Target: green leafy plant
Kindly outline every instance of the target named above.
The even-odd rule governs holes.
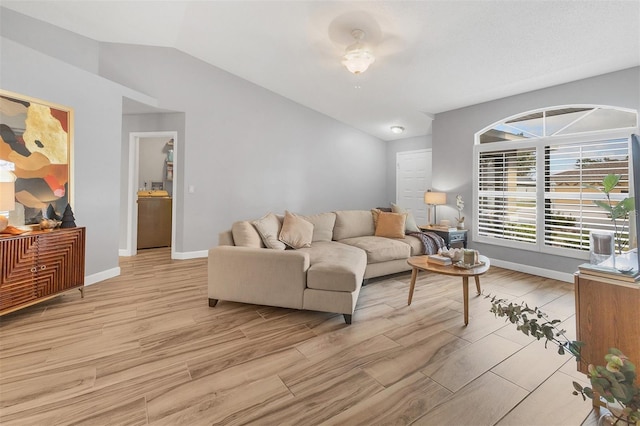
[[[599,200],[595,200],[594,203],[606,211],[613,222],[614,228],[614,236],[616,243],[616,248],[619,255],[628,243],[628,232],[626,238],[624,238],[624,230],[626,225],[628,228],[629,213],[634,211],[634,197],[627,197],[621,201],[614,203],[611,198],[611,193],[613,192],[620,181],[622,175],[608,174],[603,179],[601,186],[586,186],[589,188],[595,189],[603,193],[606,197],[606,201]],[[622,218],[622,225],[618,228],[618,220]]]
[[[584,400],[598,398],[602,396],[608,403],[618,403],[623,410],[618,414],[613,414],[616,419],[615,425],[621,421],[640,426],[640,388],[636,382],[636,367],[619,349],[611,348],[605,356],[606,366],[595,366],[582,359],[581,354],[582,342],[569,340],[565,335],[566,331],[557,327],[561,321],[557,319],[551,319],[537,307],[531,308],[525,303],[516,304],[487,294],[485,298],[491,298],[491,307],[490,311],[498,317],[504,317],[506,321],[516,325],[517,329],[526,335],[534,337],[538,340],[545,339],[545,348],[549,342],[558,347],[558,354],[563,355],[568,353],[584,364],[588,365],[588,377],[592,387],[585,387],[574,381],[573,385],[574,389],[573,394],[582,396]]]
[[[625,421],[632,424],[640,425],[640,389],[635,383],[636,377],[636,368],[621,351],[615,348],[610,348],[609,353],[605,355],[606,366],[596,366],[589,364],[588,369],[588,374],[592,387],[583,387],[578,383],[574,381],[574,395],[582,395],[583,399],[595,397],[596,393],[604,398],[610,403],[617,403],[623,408],[620,414],[613,414],[616,419],[615,425],[620,421]]]

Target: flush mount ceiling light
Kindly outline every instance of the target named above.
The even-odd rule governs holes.
[[[351,33],[356,40],[353,44],[349,45],[346,49],[343,57],[342,64],[352,73],[357,75],[366,71],[371,64],[375,61],[375,57],[371,51],[363,42],[365,35],[364,31],[355,28]]]
[[[400,126],[391,126],[390,129],[393,133],[398,134],[400,134],[404,132],[404,127]]]

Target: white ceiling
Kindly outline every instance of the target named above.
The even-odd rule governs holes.
[[[640,65],[640,0],[508,0],[357,1],[57,1],[0,1],[3,6],[99,41],[173,47],[386,141],[431,133],[431,117],[436,113],[591,76]],[[376,56],[376,62],[358,80],[341,65],[340,58],[346,46],[353,42],[350,33],[355,27],[364,30]],[[390,125],[402,125],[407,130],[400,136],[390,133]]]

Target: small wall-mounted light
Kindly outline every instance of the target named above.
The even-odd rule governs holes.
[[[404,132],[404,127],[398,126],[391,126],[390,129],[394,134],[400,134]]]

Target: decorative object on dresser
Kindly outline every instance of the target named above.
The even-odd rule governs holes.
[[[62,219],[61,228],[72,228],[76,227],[75,218],[71,207],[68,203],[63,214]]]
[[[76,228],[55,230],[48,232],[34,231],[14,236],[0,236],[0,263],[2,272],[0,274],[0,316],[51,298],[71,289],[79,289],[84,298],[85,244],[85,227]]]

